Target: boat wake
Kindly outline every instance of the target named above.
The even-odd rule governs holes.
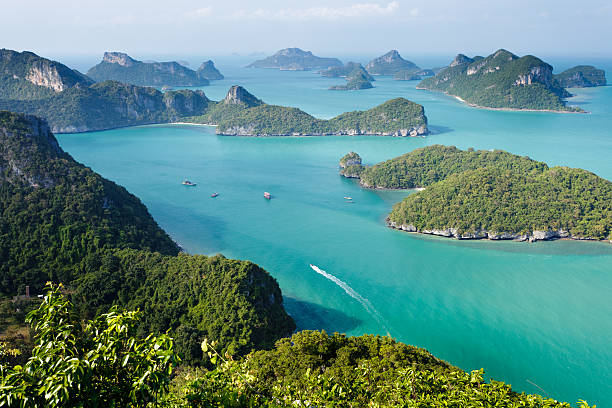
[[[323,276],[329,280],[333,282],[340,287],[350,296],[359,302],[370,315],[380,324],[381,324],[387,333],[387,335],[391,337],[391,336],[383,318],[380,314],[374,307],[368,299],[362,296],[346,283],[335,276],[330,274],[323,270],[312,264],[308,264],[314,271]]]

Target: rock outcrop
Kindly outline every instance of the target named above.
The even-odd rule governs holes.
[[[397,50],[392,50],[382,56],[374,59],[367,64],[365,68],[367,72],[373,75],[393,75],[397,72],[403,70],[413,70],[417,71],[421,69],[417,65],[410,61],[403,59]]]
[[[197,71],[198,75],[202,78],[209,80],[220,80],[224,78],[224,76],[220,72],[215,66],[212,60],[207,61],[203,62]]]
[[[241,105],[247,107],[253,107],[261,105],[265,102],[257,98],[246,90],[246,89],[238,85],[233,85],[229,90],[222,102],[227,105]]]

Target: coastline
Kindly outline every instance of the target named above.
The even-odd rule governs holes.
[[[579,111],[567,111],[547,109],[530,109],[508,108],[498,108],[482,106],[478,105],[468,102],[460,97],[456,95],[451,94],[445,91],[436,90],[432,90],[427,88],[417,86],[416,89],[419,90],[424,90],[432,92],[439,92],[456,99],[462,103],[470,107],[486,110],[497,111],[520,112],[543,112],[563,114],[586,114],[591,113],[585,110]]]
[[[390,228],[396,230],[415,234],[440,236],[441,237],[459,240],[477,240],[500,241],[529,242],[562,240],[600,242],[612,244],[612,240],[601,240],[585,237],[579,237],[570,235],[567,231],[561,230],[551,230],[541,231],[535,230],[525,234],[504,232],[493,233],[485,230],[469,233],[458,234],[457,229],[449,227],[444,229],[418,230],[415,226],[406,224],[398,225],[387,217],[385,220],[385,225]]]

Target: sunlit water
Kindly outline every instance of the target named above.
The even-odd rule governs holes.
[[[282,72],[271,70],[249,70],[227,65],[220,68],[228,78],[203,89],[211,99],[221,99],[231,84],[240,84],[268,103],[296,106],[325,119],[348,110],[369,108],[390,98],[402,96],[424,105],[433,134],[425,138],[353,137],[250,138],[217,136],[211,127],[183,126],[149,126],[73,135],[59,135],[62,146],[78,160],[125,187],[142,199],[161,226],[190,253],[215,254],[251,260],[266,268],[278,281],[284,293],[286,307],[302,329],[323,329],[355,335],[366,333],[388,334],[404,342],[417,345],[466,370],[484,368],[490,377],[508,382],[516,389],[574,402],[580,397],[604,407],[612,403],[612,300],[612,244],[562,241],[531,244],[510,242],[460,241],[413,235],[384,228],[384,219],[393,204],[409,193],[361,190],[355,182],[337,176],[337,160],[351,149],[361,154],[366,163],[374,163],[434,143],[481,149],[499,148],[557,165],[581,167],[612,180],[612,87],[580,90],[572,101],[592,113],[586,114],[503,112],[472,109],[444,95],[414,89],[416,82],[399,82],[380,77],[371,90],[349,92],[327,91],[329,85],[341,83],[343,79],[325,79],[311,72]],[[180,185],[184,177],[198,183],[195,188]],[[264,200],[263,191],[272,192],[273,200]],[[352,196],[353,203],[346,202],[343,196]]]

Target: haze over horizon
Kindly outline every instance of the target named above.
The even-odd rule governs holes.
[[[123,51],[137,56],[150,55],[228,55],[235,53],[263,52],[269,54],[286,47],[298,47],[322,56],[378,54],[397,48],[404,56],[429,54],[436,55],[463,53],[486,55],[502,47],[518,54],[568,55],[603,57],[612,55],[612,47],[600,39],[612,38],[612,5],[603,0],[590,1],[588,7],[568,1],[540,1],[535,4],[526,0],[494,2],[479,0],[463,4],[448,0],[434,0],[427,2],[396,0],[365,0],[311,1],[307,4],[294,0],[261,0],[256,5],[247,1],[219,1],[177,0],[173,2],[126,1],[110,0],[103,2],[60,0],[50,2],[36,0],[4,4],[0,27],[1,47],[19,50],[29,50],[42,55],[99,55],[108,50]]]

